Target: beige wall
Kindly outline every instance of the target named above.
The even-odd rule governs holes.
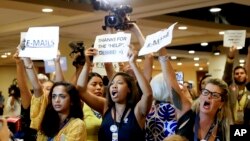
[[[15,77],[16,79],[16,67],[14,66],[1,66],[0,69],[0,91],[2,91],[2,92],[5,97],[5,101],[7,100],[8,94],[8,89],[11,84],[12,84],[12,81]]]

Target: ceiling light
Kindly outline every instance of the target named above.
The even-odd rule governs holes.
[[[198,67],[199,65],[199,63],[195,63],[194,66]]]
[[[177,56],[171,56],[172,61],[173,60],[177,59]]]
[[[42,12],[46,13],[50,13],[54,11],[53,10],[52,8],[44,8],[43,7]]]
[[[244,67],[244,64],[238,64],[243,67]]]
[[[3,54],[5,55],[1,55],[1,58],[7,58],[7,55]]]
[[[209,11],[212,13],[220,12],[221,10],[221,8],[215,7],[214,8],[210,8]]]
[[[246,61],[244,59],[240,59],[239,62],[240,63],[244,63]]]
[[[142,59],[138,59],[135,61],[139,62],[142,62]]]
[[[183,64],[180,62],[178,62],[177,65],[180,66]]]
[[[199,59],[199,57],[194,57],[194,61],[198,61]]]
[[[179,26],[178,29],[181,30],[187,30],[187,26]]]
[[[153,64],[152,68],[154,69],[155,67]]]
[[[220,35],[224,35],[225,32],[224,31],[220,31],[219,34]]]
[[[208,65],[211,63],[207,62],[207,66]]]
[[[203,70],[203,67],[199,67],[199,70]]]
[[[9,56],[10,54],[11,56],[11,52],[6,52],[8,53],[4,53]]]
[[[220,55],[221,51],[220,53],[220,50],[217,49],[213,51],[213,54],[216,56]]]
[[[207,42],[203,42],[202,41],[201,46],[207,46],[209,44]]]
[[[188,53],[190,54],[194,54],[196,52],[193,50],[189,50]]]

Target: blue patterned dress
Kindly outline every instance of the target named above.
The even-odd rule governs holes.
[[[161,141],[166,137],[170,135],[174,134],[177,126],[177,122],[175,118],[175,110],[173,106],[169,103],[165,102],[155,102],[152,106],[150,111],[148,115],[147,114],[145,129],[146,127],[146,141]]]

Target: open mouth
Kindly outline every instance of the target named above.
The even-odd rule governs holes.
[[[206,101],[205,101],[203,106],[205,109],[209,109],[210,107],[210,102]]]
[[[111,94],[114,98],[117,94],[117,91],[112,91]]]

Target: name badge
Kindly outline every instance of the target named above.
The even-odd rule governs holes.
[[[118,141],[118,133],[116,132],[117,133],[112,133],[112,141]]]

